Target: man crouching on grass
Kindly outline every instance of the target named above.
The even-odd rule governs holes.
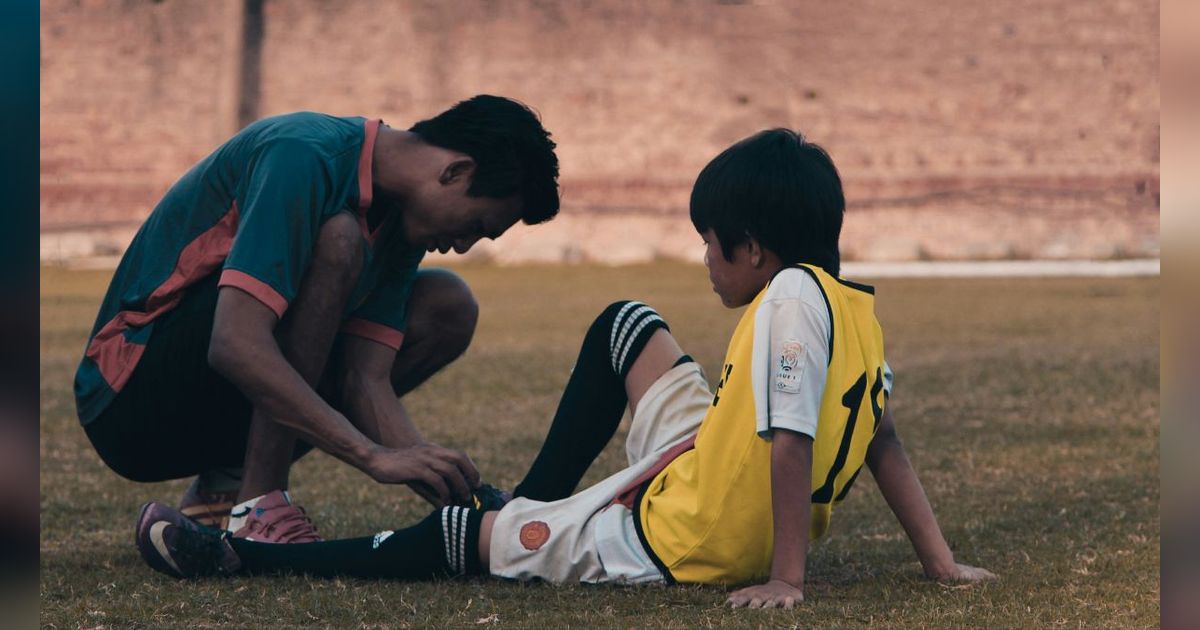
[[[826,533],[833,513],[866,464],[910,539],[927,576],[935,579],[973,581],[994,577],[989,571],[956,562],[898,436],[890,407],[892,374],[884,358],[882,331],[874,313],[873,288],[840,278],[838,241],[845,207],[840,178],[826,152],[790,130],[777,129],[755,135],[722,152],[701,172],[691,195],[691,218],[706,247],[705,261],[714,290],[727,308],[748,306],[734,332],[713,392],[697,363],[684,353],[655,309],[640,302],[617,302],[603,311],[588,331],[544,445],[512,499],[499,510],[443,507],[415,526],[369,537],[295,546],[264,545],[199,528],[165,505],[147,504],[137,526],[138,549],[153,568],[175,576],[292,571],[312,574],[421,579],[479,574],[563,582],[752,584],[729,595],[732,606],[790,607],[803,600],[808,543]],[[615,433],[627,404],[633,418],[626,444],[629,466],[591,487],[572,495],[587,468]]]
[[[534,113],[515,101],[487,95],[472,98],[403,132],[374,119],[299,113],[263,119],[248,126],[185,174],[167,193],[134,238],[111,282],[74,381],[78,415],[91,442],[107,466],[128,479],[145,482],[197,476],[181,502],[181,511],[201,523],[227,529],[235,538],[271,544],[319,541],[317,530],[286,492],[292,461],[314,446],[359,469],[378,482],[407,484],[434,505],[469,504],[481,480],[467,455],[423,440],[399,399],[464,352],[473,335],[478,309],[466,284],[451,272],[417,268],[427,250],[465,252],[481,238],[496,239],[519,220],[531,225],[551,219],[559,209],[556,147]]]

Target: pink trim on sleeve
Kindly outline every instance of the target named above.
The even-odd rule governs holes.
[[[278,292],[266,283],[244,272],[234,269],[226,269],[222,273],[217,286],[231,286],[246,292],[267,306],[281,319],[289,306],[287,300]]]
[[[341,330],[342,333],[375,341],[388,347],[398,351],[403,343],[404,333],[387,326],[363,319],[351,319],[346,321]]]
[[[381,119],[369,119],[364,122],[364,139],[361,150],[358,168],[359,199],[358,206],[359,210],[365,210],[371,207],[373,199],[373,183],[372,176],[373,150],[381,123]]]

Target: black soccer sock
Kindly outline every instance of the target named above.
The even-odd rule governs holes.
[[[581,346],[578,358],[562,397],[543,446],[525,478],[514,490],[514,496],[551,502],[571,495],[588,468],[616,432],[627,402],[624,379],[654,332],[660,328],[670,330],[664,320],[650,307],[640,302],[622,301],[608,306],[590,327]]]
[[[467,508],[454,506],[439,509],[413,527],[391,532],[382,532],[374,536],[309,543],[262,543],[233,538],[228,540],[242,562],[242,571],[253,574],[293,572],[323,577],[340,576],[418,580],[482,573],[478,550],[482,512]]]

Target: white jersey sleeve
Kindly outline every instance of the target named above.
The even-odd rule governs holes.
[[[752,375],[756,412],[756,429],[760,437],[770,440],[772,429],[780,428],[798,432],[815,438],[830,358],[830,337],[832,324],[826,299],[815,279],[801,269],[786,269],[775,276],[755,314],[752,366]],[[893,380],[891,368],[884,362],[884,390],[890,397]]]
[[[821,289],[813,278],[801,269],[786,269],[775,276],[755,314],[752,366],[752,376],[756,409],[756,429],[760,436],[770,440],[771,429],[783,428],[815,437],[828,366],[831,323],[827,304]]]
[[[894,381],[894,373],[885,359],[883,366],[883,389],[886,397],[891,397]]]

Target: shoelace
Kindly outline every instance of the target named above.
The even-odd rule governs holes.
[[[193,568],[197,575],[211,575],[222,572],[221,562],[225,549],[225,545],[222,539],[224,534],[210,528],[180,526],[176,525],[179,533],[175,543],[175,555],[187,565]]]
[[[260,516],[251,523],[252,528],[255,524],[261,525],[261,530],[263,534],[281,543],[295,543],[318,542],[322,540],[317,532],[317,528],[307,516],[302,507],[289,505],[272,509],[262,516],[271,518],[269,522]]]
[[[512,500],[513,496],[509,492],[501,490],[489,484],[481,484],[473,493],[474,505],[475,509],[482,511],[490,511],[499,510]]]

